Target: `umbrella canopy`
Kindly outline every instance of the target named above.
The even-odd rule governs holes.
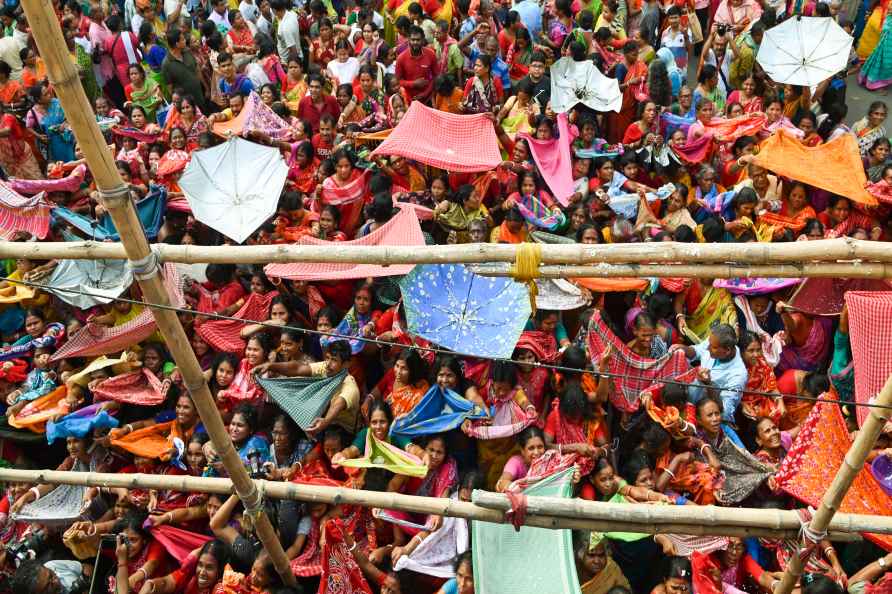
[[[551,100],[552,108],[557,114],[571,110],[577,103],[582,103],[594,110],[603,112],[610,111],[619,112],[623,103],[618,81],[607,77],[601,73],[592,61],[575,62],[571,57],[564,57],[555,62],[550,69],[551,83]]]
[[[484,277],[475,274],[463,265],[446,264],[418,266],[400,282],[410,332],[459,353],[480,357],[509,358],[531,313],[527,288],[511,279]]]
[[[179,182],[196,219],[239,243],[246,239],[275,212],[287,174],[287,167],[278,149],[264,146],[233,136],[226,142],[210,149],[195,151]]]
[[[757,61],[774,82],[813,87],[837,73],[845,69],[853,40],[831,17],[795,17],[787,20],[765,32],[757,54]]]

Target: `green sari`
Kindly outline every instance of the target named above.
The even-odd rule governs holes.
[[[145,110],[148,122],[156,122],[156,113],[161,101],[158,95],[159,86],[153,77],[148,76],[148,72],[153,72],[148,68],[142,89],[138,89],[131,87],[131,101],[134,105],[138,105]]]

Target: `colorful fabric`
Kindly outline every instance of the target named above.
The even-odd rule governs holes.
[[[859,83],[872,91],[892,85],[892,12],[887,12],[879,42],[862,66],[858,74]]]
[[[371,153],[371,157],[397,155],[456,173],[480,172],[494,169],[502,163],[497,137],[492,123],[484,114],[460,115],[434,110],[414,100],[399,123],[385,140]]]
[[[544,363],[550,363],[556,361],[560,355],[557,343],[553,333],[536,330],[527,330],[522,333],[515,346],[515,349],[524,349],[532,352],[538,361]]]
[[[359,458],[341,460],[340,465],[347,468],[377,468],[386,470],[395,474],[420,478],[425,478],[428,473],[428,469],[419,458],[386,442],[375,438],[372,431],[367,431],[366,436],[365,454]]]
[[[50,445],[57,439],[64,439],[68,437],[83,438],[92,434],[95,429],[117,428],[120,422],[104,410],[100,410],[102,404],[93,404],[77,410],[65,416],[58,421],[48,421],[46,425],[46,435],[47,441]]]
[[[337,518],[326,522],[324,529],[324,542],[321,553],[321,570],[320,591],[329,594],[372,594],[372,591],[365,579],[362,572],[344,540],[344,533],[353,533],[353,527],[343,519]]]
[[[892,283],[884,279],[814,278],[807,278],[802,283],[788,302],[794,309],[803,313],[814,316],[836,316],[841,314],[845,301],[845,295],[851,292],[887,292],[892,290]]]
[[[788,494],[811,506],[817,507],[843,463],[852,442],[839,406],[835,403],[817,402],[803,425],[792,447],[788,452],[775,476],[778,486]],[[839,512],[861,514],[892,515],[892,498],[886,494],[871,474],[870,469],[866,466],[859,471],[838,509]],[[866,533],[865,537],[887,550],[892,550],[892,536]]]
[[[705,131],[714,137],[718,142],[733,142],[742,137],[747,136],[754,136],[762,130],[767,123],[767,119],[765,115],[761,113],[751,113],[732,118],[714,118],[704,125]]]
[[[50,222],[50,215],[53,205],[46,201],[44,193],[39,193],[34,196],[27,198],[19,194],[6,182],[0,180],[0,238],[10,240],[19,233],[25,232],[39,239],[45,238],[49,230]]]
[[[335,205],[341,214],[340,230],[352,237],[359,225],[364,204],[369,197],[368,184],[371,174],[371,170],[364,170],[354,169],[349,180],[342,182],[337,181],[335,176],[330,176],[323,180],[320,196],[322,201],[315,201],[313,210],[321,210],[322,205]]]
[[[145,309],[137,316],[120,326],[106,327],[89,322],[54,353],[52,360],[56,361],[69,357],[90,357],[123,351],[146,339],[156,331],[156,326],[151,309]],[[164,281],[173,306],[182,307],[185,303],[182,291],[182,277],[178,274],[174,265],[169,263],[164,265],[163,272]]]
[[[111,444],[136,456],[152,459],[164,459],[173,446],[168,437],[176,421],[156,424],[133,431],[122,437],[111,440]]]
[[[269,264],[263,269],[268,276],[299,280],[317,281],[322,280],[338,280],[403,275],[408,274],[415,265],[401,265],[383,266],[371,264],[301,262],[284,264]],[[339,248],[343,246],[420,246],[425,245],[424,236],[413,209],[409,205],[397,204],[399,212],[379,228],[360,238],[344,242],[331,242],[304,235],[298,241],[298,245],[330,246]]]
[[[686,141],[684,145],[678,146],[672,145],[671,150],[682,162],[690,164],[699,164],[706,160],[712,152],[713,146],[713,139],[711,135],[706,134],[695,139]]]
[[[686,317],[685,336],[696,345],[707,339],[711,328],[719,323],[726,323],[734,327],[737,323],[736,311],[730,293],[722,288],[712,285],[706,291],[695,310]]]
[[[870,470],[872,475],[886,494],[892,497],[892,458],[885,455],[881,455],[876,457],[870,465]]]
[[[10,345],[0,348],[0,362],[8,361],[20,358],[25,358],[30,357],[35,349],[40,348],[58,348],[65,338],[65,328],[60,322],[53,322],[46,325],[46,328],[41,336],[34,338],[27,334],[15,342]]]
[[[563,212],[559,209],[552,209],[547,206],[552,202],[551,197],[543,192],[542,196],[517,194],[516,204],[527,223],[535,227],[551,231],[563,226],[566,222],[566,218]]]
[[[366,342],[363,338],[362,334],[363,328],[374,321],[372,313],[360,314],[356,314],[355,307],[351,307],[333,331],[332,335],[319,337],[319,344],[324,350],[332,343],[338,340],[346,340],[351,348],[351,352],[354,356],[358,354],[366,347]],[[350,338],[340,338],[342,337],[352,337]]]
[[[776,424],[780,422],[781,414],[777,401],[772,397],[762,394],[767,391],[779,394],[775,373],[773,369],[763,356],[759,356],[754,365],[748,368],[748,380],[740,404],[741,412],[747,417],[754,420],[764,417],[772,419]]]
[[[243,136],[252,132],[260,132],[275,140],[288,140],[291,136],[291,128],[288,123],[276,114],[271,108],[264,104],[256,93],[251,91],[245,102],[241,112],[233,119],[221,122],[217,122],[212,125],[212,131],[216,134],[225,138],[232,136]]]
[[[167,525],[161,525],[150,528],[153,538],[162,545],[167,552],[176,560],[182,564],[194,550],[199,549],[207,542],[213,539],[211,536],[196,533],[173,526]]]
[[[462,265],[444,264],[416,266],[400,283],[410,332],[456,352],[479,357],[510,358],[519,337],[531,313],[529,298],[525,287],[509,278],[481,277]]]
[[[571,146],[579,132],[574,125],[571,129],[567,113],[557,115],[558,137],[546,140],[536,139],[525,133],[518,134],[518,138],[524,139],[527,143],[533,158],[543,179],[550,189],[552,194],[562,206],[568,206],[570,197],[575,191],[575,185],[572,173],[572,155]]]
[[[395,419],[390,430],[390,434],[409,438],[417,436],[441,433],[459,428],[466,419],[479,419],[485,417],[485,412],[471,402],[465,399],[452,390],[443,388],[435,383],[428,391],[417,405],[406,415]]]
[[[762,295],[772,293],[776,291],[797,285],[802,280],[797,278],[734,278],[732,279],[718,279],[714,280],[712,286],[724,289],[730,293],[736,295]]]
[[[114,126],[111,131],[116,135],[123,137],[135,139],[138,143],[153,144],[158,141],[162,134],[160,130],[156,132],[147,132],[134,127]]]
[[[197,327],[196,332],[214,351],[240,354],[244,352],[246,342],[240,335],[241,330],[245,327],[245,322],[265,322],[269,317],[270,301],[279,294],[276,290],[262,294],[251,292],[242,306],[232,317],[238,320],[213,320],[205,322]]]
[[[440,578],[452,578],[455,574],[453,567],[455,558],[466,551],[470,545],[470,538],[467,519],[462,518],[444,516],[441,527],[427,536],[411,554],[402,556],[396,563],[394,567],[395,571],[407,570]],[[451,498],[457,500],[457,494]]]
[[[576,573],[570,530],[554,530],[522,526],[518,531],[512,526],[472,521],[473,563],[475,590],[478,594],[500,594],[517,590],[517,576],[523,576],[525,591],[555,594],[577,594],[581,592]],[[569,498],[572,492],[572,470],[568,469],[543,479],[525,489],[522,493],[527,496],[551,496]],[[492,563],[492,559],[498,559],[500,563]]]
[[[331,399],[339,390],[347,374],[347,370],[342,370],[337,374],[326,378],[304,377],[278,378],[265,378],[257,377],[255,380],[271,399],[279,405],[302,429],[306,430],[318,416],[326,410]]]
[[[849,335],[855,369],[855,398],[858,403],[867,403],[880,392],[892,371],[892,362],[886,357],[877,354],[887,352],[892,339],[892,292],[859,292],[846,292],[845,301],[848,307]],[[856,408],[859,427],[863,424],[870,412],[868,407],[860,406]]]
[[[162,381],[156,377],[154,373],[144,368],[135,371],[122,374],[104,380],[94,387],[92,391],[96,401],[111,400],[119,402],[145,406],[154,406],[160,404],[164,401],[165,395],[162,391]]]
[[[109,213],[104,213],[98,220],[94,220],[59,205],[52,210],[53,219],[69,224],[90,239],[98,241],[119,241],[120,238]],[[160,229],[165,211],[167,191],[162,187],[153,185],[149,194],[141,200],[135,203],[137,215],[147,236],[150,240],[156,238]]]
[[[753,162],[781,176],[799,181],[827,191],[845,196],[856,202],[867,205],[875,205],[878,201],[865,190],[868,183],[855,137],[850,134],[841,134],[836,138],[816,147],[806,147],[785,130],[780,130],[762,143],[760,150],[754,157]]]
[[[12,518],[19,522],[34,522],[51,526],[62,526],[69,525],[80,518],[83,505],[83,498],[87,487],[78,485],[58,485],[53,490],[36,501],[26,504],[15,514],[11,514]],[[69,469],[74,472],[86,472],[91,469],[84,463],[78,461]]]
[[[643,357],[633,352],[609,329],[597,310],[590,321],[588,336],[588,350],[593,362],[597,362],[603,353],[609,346],[613,346],[613,355],[610,359],[608,369],[611,374],[619,374],[611,379],[615,389],[611,391],[611,403],[624,412],[635,412],[639,407],[639,394],[657,380],[672,379],[689,370],[690,366],[683,351],[674,351],[656,359]]]
[[[46,422],[58,415],[65,415],[70,412],[69,405],[66,400],[67,388],[63,384],[48,394],[29,403],[25,406],[14,416],[8,418],[9,425],[16,428],[29,430],[35,433],[46,433]]]
[[[722,505],[731,506],[738,504],[754,493],[775,471],[774,466],[761,461],[746,450],[734,444],[731,439],[726,438],[721,441],[715,452],[721,463],[721,467],[724,477],[721,488],[716,491],[716,498]]]

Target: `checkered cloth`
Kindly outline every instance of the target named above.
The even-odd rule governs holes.
[[[56,361],[70,357],[91,357],[123,351],[146,339],[155,332],[156,326],[151,308],[147,308],[136,317],[125,323],[111,328],[90,323],[70,337],[67,343],[53,354],[52,360]],[[163,266],[164,282],[173,306],[180,307],[184,306],[183,281],[174,264],[168,263]]]
[[[347,374],[346,369],[330,377],[321,377],[255,378],[256,383],[305,431],[312,423],[328,406],[331,399],[340,389]]]
[[[241,308],[232,316],[239,320],[216,320],[208,321],[198,326],[197,333],[214,351],[232,353],[241,355],[245,349],[246,341],[240,337],[240,332],[245,326],[243,321],[262,322],[269,319],[270,304],[273,298],[278,295],[278,291],[271,291],[265,294],[251,293]]]
[[[892,341],[892,292],[866,291],[850,292],[845,295],[845,302],[848,306],[849,328],[849,336],[855,368],[855,395],[857,403],[867,403],[879,392],[892,372],[892,359],[888,355]],[[868,407],[856,407],[859,426],[863,424],[870,411]]]
[[[384,266],[369,264],[337,263],[317,263],[299,262],[286,264],[270,264],[265,267],[265,271],[268,276],[299,280],[315,281],[322,280],[341,280],[372,277],[394,276],[408,274],[415,265],[398,265]],[[335,249],[350,245],[365,246],[373,245],[418,246],[425,245],[424,237],[412,206],[407,204],[398,204],[399,212],[389,221],[379,228],[365,236],[354,240],[343,242],[326,241],[304,235],[298,242],[303,245],[330,246]]]
[[[27,198],[14,191],[6,182],[0,181],[0,239],[11,240],[18,232],[26,232],[40,239],[46,238],[49,228],[52,205],[46,202],[44,192]]]
[[[458,173],[487,171],[495,168],[502,163],[498,142],[492,122],[482,114],[470,115],[457,115],[429,108],[416,101],[412,103],[402,120],[386,139],[372,153],[371,157],[397,155],[442,169]]]
[[[672,379],[689,370],[690,366],[682,350],[671,352],[658,359],[653,359],[640,356],[630,350],[610,329],[601,317],[600,312],[596,311],[591,320],[588,333],[588,350],[595,366],[608,346],[612,346],[614,351],[609,363],[608,373],[624,376],[610,378],[614,386],[610,397],[613,405],[624,412],[634,412],[639,409],[639,394],[658,380]]]
[[[865,292],[888,291],[892,290],[892,284],[883,279],[857,279],[839,278],[835,279],[821,278],[807,278],[798,288],[788,303],[797,310],[812,315],[833,316],[841,314],[845,296],[849,292]]]
[[[142,368],[135,371],[122,374],[104,380],[92,389],[94,400],[99,401],[109,400],[142,406],[154,406],[160,404],[164,401],[165,395],[162,391],[162,382],[148,369]]]

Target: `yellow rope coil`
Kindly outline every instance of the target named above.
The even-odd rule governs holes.
[[[534,316],[536,312],[536,297],[538,293],[538,289],[535,281],[540,275],[539,267],[541,260],[541,244],[535,243],[519,243],[517,247],[514,265],[510,268],[510,273],[516,282],[525,283],[528,288],[532,313]]]

